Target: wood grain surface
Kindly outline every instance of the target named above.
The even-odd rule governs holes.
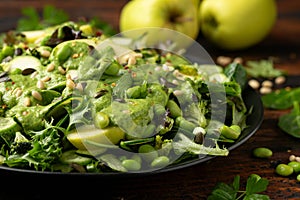
[[[54,199],[117,199],[121,200],[142,199],[168,199],[173,200],[206,199],[217,182],[231,182],[235,175],[240,175],[243,183],[251,173],[256,173],[269,180],[268,189],[263,193],[275,200],[300,200],[300,182],[296,182],[296,176],[282,177],[275,173],[275,166],[280,163],[287,163],[290,155],[294,154],[300,156],[300,140],[292,137],[280,130],[277,125],[278,117],[288,111],[281,111],[265,109],[263,122],[256,133],[242,145],[230,152],[229,157],[217,157],[207,162],[169,172],[145,176],[120,179],[110,178],[88,177],[84,178],[76,177],[46,177],[41,179],[32,175],[19,176],[23,178],[1,174],[3,183],[3,179],[14,183],[5,186],[10,189],[0,190],[0,199],[28,199],[43,199],[47,197]],[[218,49],[205,40],[200,33],[198,40],[215,60],[219,56],[241,57],[246,60],[274,58],[276,68],[287,71],[289,75],[285,86],[300,86],[300,0],[277,0],[279,16],[276,23],[270,35],[258,45],[245,50],[229,52]],[[97,16],[110,23],[114,28],[118,29],[119,14],[122,7],[128,1],[124,0],[88,0],[58,1],[12,0],[8,1],[0,0],[0,32],[14,27],[20,16],[20,8],[28,6],[33,6],[39,9],[49,3],[70,13],[73,19],[83,16],[88,17]],[[267,159],[254,158],[251,153],[253,148],[264,146],[273,150],[273,156]],[[49,183],[50,179],[56,183]]]

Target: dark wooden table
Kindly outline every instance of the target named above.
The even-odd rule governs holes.
[[[280,200],[288,199],[293,200],[300,199],[300,182],[296,182],[296,176],[282,177],[275,173],[275,166],[280,163],[287,163],[290,155],[294,154],[300,156],[300,140],[292,137],[280,130],[277,125],[278,117],[287,111],[281,111],[265,109],[263,122],[256,133],[242,145],[230,152],[229,157],[217,157],[207,162],[168,172],[146,176],[120,179],[82,178],[75,177],[71,178],[66,177],[62,178],[56,177],[51,179],[55,183],[49,183],[49,176],[42,179],[32,175],[19,178],[4,175],[1,179],[1,184],[6,185],[5,190],[0,188],[0,199],[24,199],[28,197],[32,199],[43,199],[47,197],[62,199],[69,199],[79,197],[83,199],[117,199],[121,200],[138,199],[168,199],[172,200],[191,199],[206,199],[217,182],[231,183],[235,175],[240,175],[243,183],[250,174],[255,173],[269,180],[268,189],[263,193],[269,195],[271,199]],[[287,71],[289,75],[285,86],[300,86],[300,1],[294,0],[277,0],[278,6],[278,19],[270,35],[259,44],[246,50],[228,52],[217,49],[207,42],[200,33],[198,42],[203,45],[213,58],[220,56],[241,57],[245,60],[275,58],[275,67]],[[53,4],[71,13],[74,18],[81,16],[98,16],[109,22],[116,28],[118,27],[118,18],[121,7],[128,1],[123,0],[103,1],[81,1],[77,0],[71,1],[49,1],[43,2],[31,0],[23,1],[12,0],[14,1],[0,1],[0,22],[2,31],[14,26],[20,15],[19,11],[22,7],[31,5],[40,8],[45,4]],[[254,158],[251,154],[253,148],[262,146],[270,148],[273,152],[273,156],[267,159]]]

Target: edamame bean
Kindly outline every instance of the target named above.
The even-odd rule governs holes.
[[[158,157],[158,153],[153,146],[152,146],[148,144],[144,144],[139,147],[138,152],[141,153],[140,155],[142,158],[143,159],[148,162],[152,162],[154,159]]]
[[[299,173],[300,171],[300,162],[292,161],[287,164],[292,167],[295,173]]]
[[[158,167],[164,167],[168,165],[170,161],[168,157],[166,156],[160,156],[156,158],[151,162],[151,167],[157,168]]]
[[[174,100],[170,100],[167,102],[167,106],[170,112],[171,116],[175,118],[181,116],[182,116],[182,111],[175,101]]]
[[[263,147],[258,147],[253,150],[253,155],[258,158],[267,158],[272,156],[273,154],[273,153],[269,148]]]
[[[11,46],[4,46],[1,53],[5,56],[12,56],[14,52],[14,48]]]
[[[141,169],[141,164],[137,161],[133,159],[126,159],[122,161],[122,166],[126,168],[127,170],[132,171],[136,171]]]
[[[60,63],[61,63],[67,60],[67,59],[72,53],[72,48],[68,45],[64,45],[63,47],[57,50],[57,58]]]
[[[94,123],[96,127],[102,129],[108,126],[110,122],[108,115],[102,112],[97,112],[94,118]]]
[[[136,154],[135,154],[130,158],[134,160],[135,160],[139,163],[141,164],[142,162],[142,160],[140,156]]]
[[[300,183],[300,174],[298,174],[296,178],[298,182],[299,181]]]
[[[221,135],[222,135],[227,138],[230,139],[237,139],[239,136],[241,132],[236,130],[238,128],[234,127],[236,128],[232,128],[226,125],[223,125],[220,129],[220,131]]]
[[[175,123],[182,129],[192,133],[193,131],[197,126],[193,123],[185,119],[181,116],[180,116],[176,118]]]
[[[141,87],[139,86],[134,86],[130,88],[129,87],[126,91],[126,95],[127,93],[128,98],[132,98],[136,99],[134,98],[139,98],[141,94]]]
[[[277,165],[276,169],[275,170],[278,175],[285,176],[290,176],[293,172],[293,167],[290,166],[286,164],[280,163],[282,164]]]
[[[116,62],[112,62],[106,69],[104,73],[108,75],[113,75],[113,76],[118,74],[120,69],[122,68],[120,64],[115,61]]]

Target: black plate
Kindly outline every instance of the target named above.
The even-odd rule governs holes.
[[[102,173],[79,173],[73,172],[69,173],[55,172],[50,172],[46,171],[46,172],[30,170],[13,168],[8,167],[4,166],[0,166],[0,171],[1,175],[7,174],[8,175],[18,175],[43,176],[57,176],[62,177],[60,176],[85,177],[99,177],[112,179],[116,178],[127,177],[134,177],[138,176],[155,174],[160,173],[171,171],[187,167],[205,162],[211,159],[215,158],[215,156],[204,156],[206,157],[201,157],[189,160],[163,168],[159,170],[155,171],[139,173],[121,173],[115,172],[117,173],[112,172]],[[252,113],[248,116],[247,120],[248,128],[244,130],[239,138],[236,142],[226,148],[231,151],[241,145],[249,139],[259,128],[263,120],[264,110],[262,102],[259,94],[249,86],[243,91],[243,98],[248,109],[253,106]]]

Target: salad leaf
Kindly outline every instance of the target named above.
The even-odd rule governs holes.
[[[299,88],[283,89],[274,91],[261,97],[263,103],[266,108],[277,109],[281,110],[283,109],[287,109],[292,107],[294,101],[299,101],[300,91],[300,86]]]
[[[282,130],[296,138],[300,138],[300,111],[299,102],[295,101],[293,103],[293,108],[290,113],[285,114],[279,117],[279,120],[278,125]]]

